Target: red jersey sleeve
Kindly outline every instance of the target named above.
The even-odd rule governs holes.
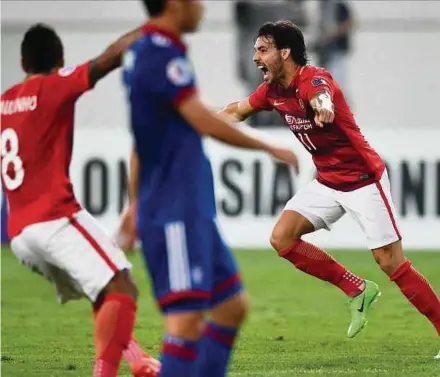
[[[256,110],[272,110],[272,106],[271,105],[267,99],[267,94],[268,88],[266,84],[267,83],[263,83],[258,86],[258,87],[249,97],[249,102],[252,108]]]
[[[332,77],[328,72],[322,70],[316,72],[305,80],[304,83],[305,97],[309,103],[313,97],[318,93],[323,91],[327,91],[330,95],[333,101],[333,99],[335,88],[334,81]]]
[[[50,76],[50,83],[51,91],[55,97],[56,97],[62,102],[64,101],[75,100],[86,91],[92,88],[89,81],[89,62],[76,66],[68,66],[61,68],[56,72]]]

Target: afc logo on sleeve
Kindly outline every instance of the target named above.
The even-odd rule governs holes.
[[[193,79],[193,69],[191,63],[187,59],[182,57],[172,59],[167,66],[167,76],[171,83],[177,86],[185,86],[189,84]]]
[[[59,76],[64,77],[66,77],[70,75],[75,71],[76,67],[77,66],[67,66],[60,68],[58,71]]]
[[[311,82],[314,87],[321,85],[325,85],[326,83],[324,79],[320,78],[315,78],[317,79],[313,79],[312,82]]]

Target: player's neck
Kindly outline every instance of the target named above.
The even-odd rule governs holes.
[[[44,76],[51,74],[55,72],[60,68],[58,67],[56,68],[55,68],[49,72],[45,73],[28,73],[25,78],[24,81],[32,80],[32,79]]]
[[[29,74],[25,77],[24,81],[28,81],[36,78],[44,76],[43,74]]]
[[[149,22],[148,20],[148,25],[153,25],[170,33],[175,35],[177,38],[181,39],[182,32],[179,29],[171,20],[161,17],[157,17],[155,18],[151,18]]]
[[[295,64],[287,65],[284,69],[284,78],[280,80],[280,83],[283,87],[287,88],[291,86],[294,81],[301,73],[304,66],[300,66]]]

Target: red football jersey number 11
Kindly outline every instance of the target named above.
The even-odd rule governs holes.
[[[303,145],[310,151],[315,150],[316,152],[317,148],[313,143],[310,138],[308,134],[297,133],[298,137]]]

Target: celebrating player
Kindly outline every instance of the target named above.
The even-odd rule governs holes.
[[[260,29],[255,44],[254,61],[263,74],[264,81],[249,98],[230,104],[221,113],[241,122],[255,112],[266,110],[276,110],[296,137],[311,155],[318,172],[317,178],[296,194],[287,204],[274,228],[271,238],[271,243],[281,256],[306,273],[337,286],[351,298],[352,321],[348,329],[348,337],[353,337],[365,326],[367,312],[379,293],[378,286],[351,273],[321,248],[301,240],[302,236],[320,229],[328,229],[347,212],[359,223],[367,238],[367,243],[380,267],[398,286],[411,303],[430,320],[440,335],[440,300],[426,280],[405,257],[402,250],[401,237],[391,196],[389,181],[383,160],[369,145],[360,131],[338,85],[326,70],[309,65],[302,32],[297,26],[287,21],[265,23]]]
[[[93,302],[95,321],[96,360],[94,370],[94,377],[116,377],[122,355],[128,360],[134,376],[145,377],[157,375],[160,364],[142,351],[131,334],[135,320],[137,290],[129,275],[131,266],[124,254],[88,212],[80,207],[75,197],[68,172],[71,159],[75,102],[83,93],[92,88],[98,81],[120,65],[122,52],[141,35],[140,28],[127,34],[110,46],[99,56],[91,61],[75,67],[64,67],[63,46],[59,36],[48,26],[38,24],[31,27],[25,34],[21,46],[22,67],[27,75],[24,81],[8,89],[1,97],[1,119],[2,123],[1,142],[2,183],[9,205],[8,231],[13,252],[19,260],[55,284],[60,302],[85,296]]]
[[[194,31],[199,23],[202,12],[201,1],[143,0],[152,20],[144,26],[144,37],[134,44],[124,58],[124,78],[129,98],[131,122],[135,151],[133,156],[130,183],[131,203],[121,228],[121,235],[133,239],[134,229],[133,218],[137,211],[139,232],[143,251],[152,280],[155,295],[164,316],[166,335],[163,341],[161,377],[225,377],[232,345],[246,313],[246,301],[236,265],[230,251],[224,243],[215,223],[215,204],[211,166],[202,148],[202,135],[207,135],[229,144],[245,148],[263,150],[288,163],[296,164],[296,158],[288,149],[267,143],[225,122],[204,106],[197,95],[194,74],[186,53],[186,46],[180,39],[183,34]],[[210,310],[211,322],[204,323],[204,314]],[[127,234],[127,228],[131,228],[131,234]]]

